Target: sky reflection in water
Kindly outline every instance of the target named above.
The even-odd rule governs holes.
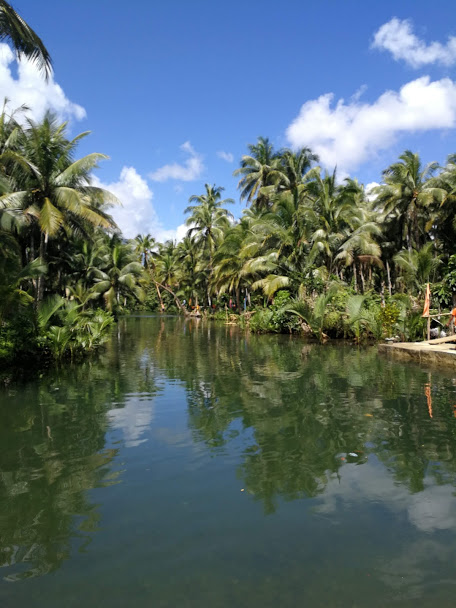
[[[456,549],[455,450],[456,446],[455,385],[452,374],[392,362],[378,356],[374,348],[308,345],[289,336],[246,336],[235,328],[167,318],[131,318],[122,320],[101,360],[63,368],[23,380],[4,375],[0,399],[0,598],[1,606],[77,606],[82,599],[88,606],[156,605],[161,606],[296,606],[302,601],[311,606],[453,605]]]

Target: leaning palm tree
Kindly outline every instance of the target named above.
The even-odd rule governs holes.
[[[4,0],[0,0],[0,41],[8,41],[12,46],[15,51],[18,58],[24,57],[36,64],[40,71],[44,72],[47,79],[52,71],[52,63],[50,55],[47,50],[42,41],[35,32],[13,8],[9,3]]]

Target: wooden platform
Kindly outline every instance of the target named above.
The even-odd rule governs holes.
[[[436,364],[440,366],[452,366],[456,367],[456,336],[431,340],[428,342],[384,344],[379,345],[379,352],[399,359],[412,360],[427,364]]]

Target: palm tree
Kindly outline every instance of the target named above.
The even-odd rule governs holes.
[[[189,202],[198,204],[188,206],[184,212],[190,214],[185,223],[190,227],[188,231],[189,236],[195,235],[197,243],[202,245],[203,249],[207,256],[207,266],[209,273],[209,282],[211,277],[213,269],[213,259],[216,246],[222,239],[224,232],[230,225],[230,220],[234,216],[222,205],[235,202],[231,199],[221,199],[221,194],[225,188],[205,184],[206,193],[202,195],[194,195],[190,197]],[[208,303],[211,304],[210,297],[210,287],[208,282],[207,293]]]
[[[382,230],[379,223],[379,214],[371,208],[365,196],[364,187],[355,180],[347,178],[340,195],[346,206],[344,213],[344,220],[347,224],[345,240],[340,247],[339,252],[335,257],[335,261],[341,261],[346,267],[352,267],[355,286],[357,292],[357,277],[358,271],[361,279],[363,291],[365,287],[365,280],[363,270],[364,266],[369,268],[369,278],[372,278],[372,266],[383,268],[381,247],[377,241],[382,235]]]
[[[135,248],[135,252],[137,253],[141,260],[145,269],[149,269],[149,257],[152,251],[156,244],[155,240],[150,234],[144,235],[139,234],[134,238]]]
[[[91,173],[106,156],[98,153],[90,154],[78,160],[72,159],[78,142],[89,133],[82,133],[72,140],[68,140],[65,135],[67,123],[58,124],[55,117],[48,113],[38,125],[29,119],[23,142],[23,156],[27,159],[28,165],[17,178],[17,190],[0,196],[0,205],[21,216],[29,225],[28,233],[31,258],[35,258],[36,243],[39,242],[39,257],[46,263],[48,242],[65,232],[87,237],[88,230],[98,227],[114,230],[117,226],[103,208],[107,202],[118,202],[113,195],[102,189],[91,185]],[[37,296],[38,300],[42,299],[44,285],[42,281]]]
[[[309,171],[309,180],[307,185],[308,205],[305,210],[311,230],[310,240],[311,246],[308,258],[308,263],[312,264],[320,259],[326,267],[328,274],[333,273],[335,254],[344,240],[349,222],[355,208],[354,200],[337,184],[336,168],[331,175],[327,172],[323,175],[318,167]]]
[[[400,270],[401,277],[403,284],[410,289],[419,291],[417,293],[422,293],[426,284],[435,278],[435,274],[437,269],[441,263],[440,257],[435,254],[435,245],[432,241],[427,243],[419,250],[414,249],[410,250],[403,250],[396,254],[394,261],[396,265]]]
[[[213,281],[214,285],[220,294],[226,292],[234,292],[238,312],[241,312],[241,303],[240,299],[241,289],[247,287],[246,279],[248,274],[244,269],[246,258],[246,251],[244,247],[246,240],[250,233],[251,219],[248,214],[244,214],[243,218],[226,232],[224,239],[217,251],[214,261],[214,268]]]
[[[4,0],[0,0],[0,41],[6,40],[11,44],[19,59],[23,56],[36,64],[40,71],[44,72],[47,79],[50,75],[52,67],[52,63],[50,55],[39,37],[34,31],[14,9],[9,3]]]
[[[342,261],[346,267],[352,267],[355,286],[355,291],[357,291],[357,274],[359,270],[363,291],[365,287],[365,280],[363,272],[363,265],[372,268],[373,265],[383,269],[383,263],[381,259],[381,248],[374,237],[380,237],[382,233],[380,228],[376,222],[370,219],[363,209],[359,214],[352,218],[352,230],[340,248],[339,252],[334,259],[337,261]]]
[[[201,250],[194,236],[187,235],[176,247],[175,256],[178,267],[176,274],[176,279],[179,285],[179,292],[186,298],[189,303],[192,299],[198,306],[198,292],[203,291],[208,279],[204,259],[202,259]]]
[[[456,154],[452,154],[448,156],[446,164],[439,175],[432,178],[428,181],[428,186],[434,188],[436,205],[432,211],[430,220],[427,227],[433,226],[436,238],[443,242],[448,251],[452,251],[454,243],[456,239]]]
[[[376,189],[376,203],[384,212],[386,222],[397,226],[400,230],[399,237],[401,241],[398,246],[405,245],[411,251],[413,247],[420,248],[423,243],[427,223],[430,217],[430,207],[437,200],[443,200],[442,190],[433,186],[429,181],[438,167],[438,163],[434,162],[429,163],[423,168],[418,154],[406,150],[399,158],[398,162],[394,163],[383,172],[383,184]]]
[[[33,299],[27,291],[26,286],[29,281],[35,281],[45,274],[47,268],[40,259],[36,259],[23,267],[21,266],[16,244],[13,239],[8,239],[4,238],[3,243],[6,247],[2,248],[2,243],[0,240],[0,326],[5,316],[15,314],[16,316],[19,307],[26,306],[32,303]]]
[[[112,311],[117,310],[126,304],[127,298],[133,296],[136,300],[141,301],[144,297],[144,293],[139,282],[143,272],[142,266],[139,262],[135,261],[135,257],[129,245],[123,243],[117,235],[115,235],[107,241],[103,267],[95,270],[94,284],[94,290],[99,294],[103,296],[107,310]]]
[[[259,137],[257,144],[249,144],[248,147],[250,154],[242,156],[240,168],[236,169],[232,175],[241,177],[238,184],[238,188],[241,192],[240,198],[260,209],[267,209],[270,205],[270,201],[268,195],[261,190],[265,187],[273,185],[280,179],[279,164],[279,160],[268,138]]]
[[[288,149],[282,150],[279,155],[280,169],[280,180],[277,186],[278,191],[290,191],[296,199],[298,196],[299,186],[306,182],[305,176],[309,171],[313,162],[318,162],[319,157],[310,150],[307,146],[295,152]]]

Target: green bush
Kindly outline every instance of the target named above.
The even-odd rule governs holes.
[[[276,328],[272,322],[273,312],[271,309],[263,308],[265,309],[260,309],[255,312],[250,319],[249,324],[249,330],[255,333],[260,333],[277,332]]]
[[[388,301],[383,308],[380,308],[379,315],[379,319],[382,326],[383,332],[386,337],[391,337],[395,330],[400,317],[401,309],[398,303],[394,301]]]

